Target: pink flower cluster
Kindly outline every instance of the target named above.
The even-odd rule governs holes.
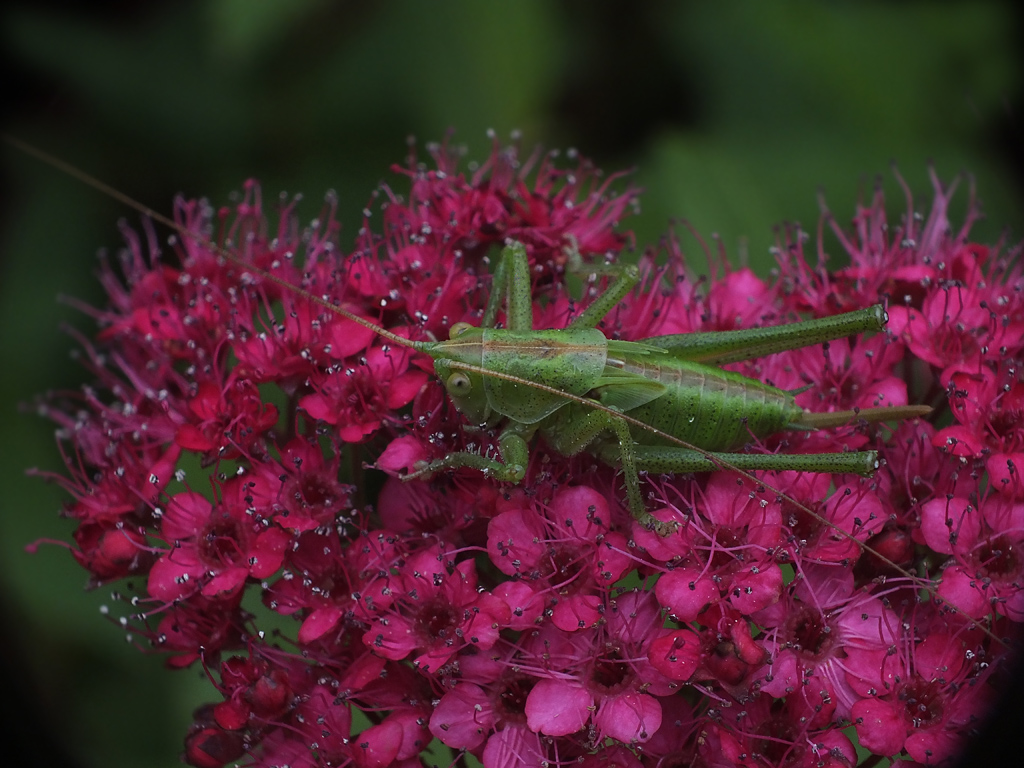
[[[47,402],[67,462],[68,515],[79,522],[72,552],[97,585],[130,577],[139,588],[125,623],[177,668],[202,663],[219,698],[198,712],[185,741],[185,760],[195,766],[415,766],[433,740],[460,765],[470,753],[488,767],[552,765],[848,766],[858,762],[851,734],[874,755],[903,755],[928,766],[951,759],[985,712],[1024,608],[1022,544],[1024,277],[1007,252],[970,243],[967,225],[955,232],[946,217],[951,191],[935,181],[931,213],[888,225],[881,194],[857,212],[850,235],[825,215],[815,257],[807,259],[805,232],[787,229],[779,238],[777,279],[770,283],[720,260],[709,279],[694,279],[674,233],[640,259],[643,281],[603,322],[606,335],[622,339],[773,324],[889,302],[888,330],[731,366],[800,394],[800,404],[817,411],[915,402],[934,404],[942,429],[924,421],[777,436],[749,450],[807,452],[876,448],[886,460],[874,478],[787,473],[644,477],[643,487],[655,516],[678,525],[666,538],[644,529],[630,518],[617,471],[586,454],[564,458],[535,443],[524,483],[502,486],[467,468],[404,484],[402,472],[455,450],[495,453],[498,435],[468,429],[432,375],[432,362],[224,258],[220,249],[411,339],[445,338],[456,322],[479,323],[491,287],[489,264],[509,239],[524,242],[531,260],[537,327],[562,327],[604,283],[574,302],[565,278],[566,246],[574,241],[586,259],[614,260],[629,240],[614,229],[638,201],[574,155],[564,166],[555,154],[521,161],[515,147],[500,148],[467,176],[447,146],[432,148],[433,163],[397,168],[409,195],[382,188],[349,253],[340,248],[333,201],[303,230],[289,203],[269,217],[253,182],[231,209],[178,200],[174,260],[165,259],[151,225],[140,235],[126,228],[121,278],[104,268],[110,308],[93,311],[102,328],[96,341],[81,340],[95,384]],[[830,272],[823,243],[830,229],[852,263]]]

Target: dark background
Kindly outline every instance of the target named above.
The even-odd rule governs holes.
[[[206,195],[219,204],[250,175],[261,179],[268,199],[281,190],[306,193],[305,217],[315,216],[326,189],[339,191],[346,246],[372,190],[407,153],[407,138],[440,141],[451,128],[475,160],[487,157],[490,127],[503,139],[521,129],[524,146],[576,147],[609,171],[636,166],[634,182],[646,188],[641,216],[630,221],[641,245],[658,237],[672,216],[688,218],[703,234],[720,233],[734,260],[746,259],[764,275],[775,223],[797,220],[814,230],[820,186],[842,221],[882,173],[895,215],[905,208],[888,168],[894,160],[922,202],[929,200],[928,161],[945,180],[964,169],[973,173],[987,218],[975,231],[977,240],[993,243],[1008,226],[1016,243],[1024,225],[1022,16],[1010,2],[626,3],[546,0],[345,2],[321,0],[178,1],[88,3],[22,2],[1,11],[4,129],[98,176],[157,210],[168,211],[174,194]],[[110,587],[83,594],[84,574],[60,547],[26,555],[25,544],[39,537],[68,538],[72,526],[56,516],[64,497],[57,488],[24,476],[25,467],[59,468],[50,424],[17,408],[48,388],[78,387],[84,376],[67,356],[75,344],[57,328],[65,321],[89,329],[83,316],[55,300],[59,293],[101,302],[94,276],[96,248],[120,244],[115,221],[135,214],[76,182],[4,146],[0,180],[0,409],[0,643],[6,698],[27,715],[24,727],[5,740],[8,760],[76,759],[81,766],[174,766],[193,706],[213,697],[200,671],[165,672],[159,660],[126,647],[121,631],[101,618],[97,608],[110,600]],[[952,218],[959,222],[966,204],[963,192],[954,201]]]

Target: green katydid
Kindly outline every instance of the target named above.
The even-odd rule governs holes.
[[[521,242],[504,247],[481,328],[456,323],[448,341],[413,342],[397,337],[392,340],[431,354],[438,375],[457,409],[477,426],[502,429],[498,441],[501,459],[468,452],[453,452],[412,472],[406,479],[425,476],[444,469],[473,468],[503,482],[520,482],[525,476],[531,438],[539,432],[556,452],[569,456],[588,449],[609,464],[621,464],[631,513],[647,528],[658,524],[646,509],[639,487],[639,472],[677,473],[713,471],[724,467],[742,470],[786,470],[870,475],[878,467],[875,451],[814,454],[731,453],[750,439],[765,437],[785,429],[815,429],[842,425],[856,419],[875,421],[905,419],[929,413],[927,405],[810,414],[795,404],[794,394],[715,366],[884,328],[887,316],[880,305],[832,317],[771,327],[727,332],[669,335],[632,342],[608,339],[595,325],[635,286],[639,276],[635,267],[621,267],[609,288],[563,330],[534,330],[527,253]],[[502,298],[506,301],[507,329],[492,328]],[[584,269],[577,256],[569,258],[573,268]]]
[[[454,452],[414,470],[405,479],[422,478],[442,470],[476,469],[499,481],[517,483],[525,477],[531,439],[540,433],[553,450],[567,456],[588,450],[608,464],[622,466],[629,510],[642,525],[668,531],[647,510],[640,489],[639,472],[669,473],[768,470],[872,474],[878,463],[875,451],[813,454],[774,454],[734,452],[751,438],[763,438],[786,429],[806,430],[838,426],[854,420],[887,421],[921,416],[932,410],[924,405],[812,414],[796,405],[793,394],[716,366],[882,329],[887,319],[881,306],[799,323],[736,331],[662,336],[631,342],[608,339],[596,326],[639,281],[637,267],[585,266],[571,243],[569,265],[572,270],[611,273],[611,285],[564,329],[535,330],[527,254],[524,245],[513,241],[504,248],[493,277],[492,291],[479,328],[459,322],[445,341],[413,341],[400,336],[218,249],[227,260],[368,328],[389,341],[429,354],[453,404],[476,427],[499,429],[499,458],[468,452]],[[9,136],[6,141],[190,237],[178,224],[65,163]],[[494,328],[503,300],[506,308],[506,328]]]

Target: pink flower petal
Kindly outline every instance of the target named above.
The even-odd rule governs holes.
[[[693,632],[687,629],[677,629],[653,641],[648,648],[647,657],[650,662],[660,673],[673,680],[684,681],[689,680],[700,664],[701,654],[700,638]]]
[[[603,735],[627,744],[647,741],[658,731],[662,722],[662,709],[656,698],[649,695],[630,691],[620,695],[606,698],[602,701],[594,720],[597,727]]]
[[[677,619],[684,622],[694,621],[705,608],[720,598],[720,593],[709,574],[702,575],[700,571],[688,568],[678,568],[660,576],[655,588],[656,596],[661,603],[668,608]]]
[[[552,622],[554,626],[566,632],[573,632],[590,627],[595,626],[601,618],[602,614],[603,600],[599,595],[582,593],[559,599],[552,612]]]
[[[351,752],[354,764],[360,768],[383,768],[392,764],[398,755],[403,739],[403,729],[399,723],[388,720],[384,722],[366,729],[353,739]]]
[[[203,587],[201,591],[203,595],[207,597],[226,598],[232,596],[243,587],[249,574],[248,569],[243,566],[235,566],[225,568],[216,573]]]
[[[753,566],[739,573],[733,578],[728,595],[729,602],[742,613],[749,615],[779,601],[783,583],[783,575],[780,568],[775,564]]]
[[[852,706],[852,715],[861,745],[878,755],[888,756],[900,753],[907,735],[906,728],[901,717],[891,704],[875,699],[862,699]]]
[[[976,508],[966,499],[955,497],[950,499],[932,499],[922,505],[921,520],[921,531],[928,546],[937,552],[945,554],[952,554],[956,548],[965,546],[969,549],[977,540],[981,525],[981,516]]]
[[[306,618],[299,629],[298,636],[299,642],[304,644],[313,642],[321,637],[335,627],[343,614],[343,610],[337,606],[330,606],[313,610]]]
[[[212,510],[212,503],[199,493],[191,492],[183,492],[172,497],[164,512],[161,522],[161,533],[169,544],[194,537],[199,533],[209,520]]]
[[[988,616],[990,612],[990,606],[984,588],[984,582],[975,579],[965,573],[962,567],[954,566],[945,569],[942,574],[942,580],[937,589],[938,596],[956,607],[971,617],[979,619]]]
[[[402,436],[392,441],[378,458],[376,464],[377,468],[390,474],[396,474],[401,470],[407,473],[411,471],[419,461],[427,460],[430,455],[421,441],[412,436]]]
[[[443,695],[432,712],[429,723],[430,732],[444,744],[455,749],[475,749],[483,743],[494,723],[494,716],[488,695],[482,688],[471,683],[461,682]]]
[[[563,680],[542,679],[532,689],[528,695],[525,707],[528,727],[535,733],[541,733],[551,736],[564,736],[581,730],[590,719],[590,710],[594,704],[594,698],[584,689],[576,683]]]

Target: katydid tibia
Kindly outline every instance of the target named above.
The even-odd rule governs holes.
[[[784,325],[735,331],[659,336],[632,342],[608,339],[596,326],[635,286],[640,275],[634,266],[584,265],[572,243],[566,243],[571,270],[610,274],[611,285],[564,329],[535,330],[527,253],[522,243],[510,242],[503,250],[494,272],[491,293],[479,327],[457,322],[445,341],[417,341],[404,338],[247,262],[223,249],[216,249],[225,259],[322,307],[362,325],[391,342],[429,354],[453,404],[475,428],[499,429],[499,457],[461,451],[421,465],[403,479],[423,478],[442,470],[475,469],[499,481],[517,483],[525,478],[531,441],[538,433],[554,451],[567,456],[588,450],[609,465],[621,465],[630,512],[643,526],[665,533],[669,530],[649,513],[640,490],[639,473],[708,472],[726,468],[745,473],[754,470],[871,474],[879,464],[876,451],[809,454],[735,452],[746,443],[788,429],[809,430],[839,426],[858,419],[871,422],[913,418],[930,412],[927,406],[888,407],[811,414],[796,405],[794,394],[716,366],[882,329],[887,317],[881,305],[835,316]],[[8,135],[6,141],[188,237],[195,236],[175,222],[66,163]],[[504,301],[506,328],[494,327]]]

